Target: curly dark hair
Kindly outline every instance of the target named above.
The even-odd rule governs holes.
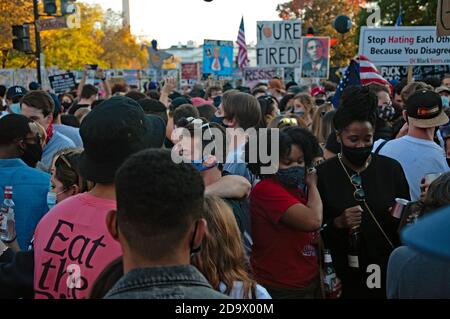
[[[119,169],[115,178],[117,205],[118,229],[126,239],[130,249],[141,256],[156,259],[172,254],[174,250],[179,248],[180,242],[185,236],[193,222],[202,217],[205,185],[199,172],[191,164],[183,163],[177,164],[172,160],[170,150],[156,150],[152,149],[139,152],[129,157]]]
[[[370,122],[374,129],[378,115],[378,97],[367,87],[352,86],[343,91],[339,106],[334,116],[333,121],[334,126],[337,131],[342,131],[352,123],[355,122]]]
[[[306,167],[311,167],[314,158],[320,156],[320,147],[316,138],[309,130],[296,126],[290,126],[279,130],[278,148],[272,150],[272,134],[274,134],[277,129],[269,129],[267,132],[266,144],[267,156],[272,157],[272,151],[278,152],[280,160],[288,157],[291,151],[292,145],[297,145],[303,152]],[[258,134],[254,136],[251,136],[245,146],[245,160],[250,171],[261,178],[265,178],[270,176],[261,173],[263,167],[270,167],[271,163],[265,163],[260,156],[260,148],[263,144],[260,140],[264,135]],[[251,160],[256,156],[256,161]],[[257,149],[253,148],[257,145]]]

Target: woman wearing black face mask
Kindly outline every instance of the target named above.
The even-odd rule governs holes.
[[[342,279],[344,298],[386,298],[385,289],[387,261],[391,252],[399,243],[397,230],[400,222],[390,215],[390,208],[395,204],[395,198],[409,199],[409,188],[403,171],[399,163],[389,158],[372,153],[375,126],[378,115],[377,96],[366,87],[351,87],[344,91],[338,108],[333,120],[341,150],[337,157],[331,158],[318,167],[318,188],[324,204],[324,216],[323,235],[326,247],[331,249],[332,258],[338,277]]]

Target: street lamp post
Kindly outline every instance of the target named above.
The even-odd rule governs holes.
[[[35,55],[36,59],[37,77],[38,83],[42,85],[41,63],[41,44],[40,33],[38,25],[39,21],[39,15],[38,0],[33,0],[34,15],[35,37],[36,44]]]

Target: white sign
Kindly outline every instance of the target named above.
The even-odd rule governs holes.
[[[419,27],[379,27],[381,28],[365,27],[361,28],[359,47],[359,53],[364,55],[375,64],[380,65],[427,65],[450,64],[450,37],[436,37],[436,26],[421,26]]]
[[[283,69],[279,68],[258,68],[251,67],[243,69],[243,77],[246,85],[252,88],[258,83],[266,83],[270,80],[276,76],[283,78]]]
[[[302,36],[301,31],[301,24],[300,20],[286,20],[282,21],[257,21],[257,63],[258,67],[295,67],[300,66],[301,54],[301,45],[300,40]]]

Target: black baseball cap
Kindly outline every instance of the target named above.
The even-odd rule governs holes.
[[[22,115],[16,114],[8,114],[1,118],[0,119],[0,144],[4,145],[12,143],[16,139],[21,139],[26,137],[31,131],[29,124],[30,120],[26,117]]]
[[[80,172],[85,179],[98,183],[112,183],[117,170],[128,156],[147,148],[158,148],[162,147],[165,135],[165,124],[163,120],[156,116],[150,115],[145,115],[143,110],[137,102],[127,97],[119,96],[115,96],[103,102],[89,113],[82,122],[80,129],[80,133],[84,147],[80,162]]]
[[[430,90],[420,90],[413,93],[406,101],[406,108],[409,122],[415,126],[421,128],[429,128],[436,127],[447,124],[449,120],[448,116],[444,112],[442,102],[440,95]]]
[[[7,99],[11,100],[17,97],[23,97],[27,92],[27,91],[24,87],[20,86],[12,86],[7,90],[6,97]]]

